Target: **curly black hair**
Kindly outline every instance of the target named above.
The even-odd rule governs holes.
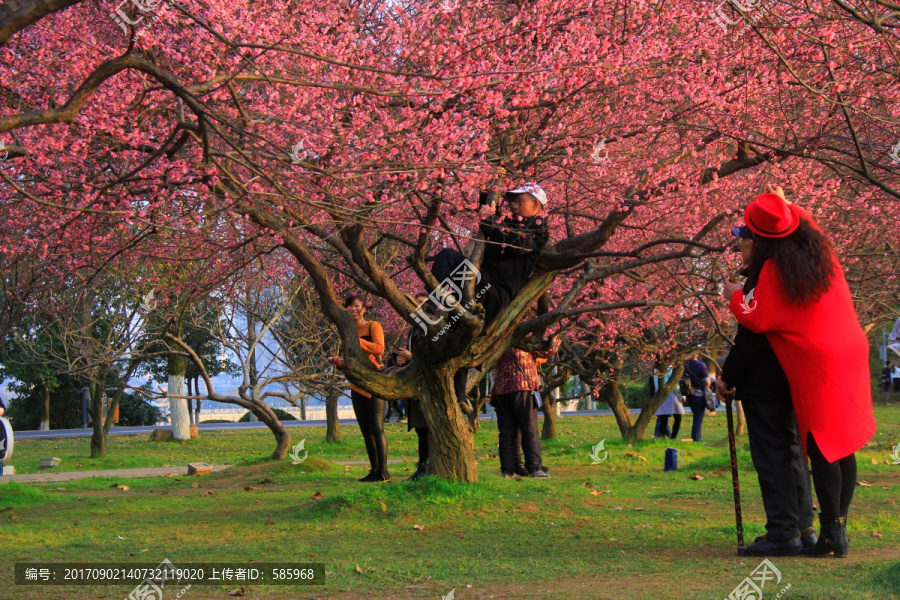
[[[775,266],[777,275],[791,304],[801,305],[816,302],[829,290],[835,271],[838,267],[836,258],[832,245],[822,232],[806,219],[801,219],[797,229],[786,237],[776,238],[753,235],[753,250],[748,272],[758,274],[766,261],[771,259]]]

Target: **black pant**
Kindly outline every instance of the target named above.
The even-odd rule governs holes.
[[[855,489],[857,477],[857,466],[855,453],[830,463],[821,452],[810,430],[807,435],[807,450],[809,455],[816,494],[819,502],[821,513],[830,517],[847,516],[848,511]]]
[[[387,444],[383,426],[384,414],[384,401],[376,397],[367,398],[361,393],[351,389],[351,398],[353,407],[364,441],[371,468],[376,471],[387,470]]]
[[[496,395],[495,400],[499,437],[499,455],[502,473],[513,473],[519,457],[519,434],[521,438],[521,447],[524,454],[525,467],[531,474],[541,468],[541,449],[538,435],[537,414],[532,391],[520,391],[506,394]]]
[[[656,431],[655,429],[654,437],[668,437],[672,439],[676,439],[679,431],[682,419],[682,414],[674,414],[672,415],[661,415],[657,416]],[[668,417],[673,416],[673,426],[670,432],[668,425]]]
[[[809,473],[803,452],[793,407],[788,402],[763,402],[745,399],[742,404],[748,426],[751,457],[756,470],[767,520],[766,527],[766,538],[771,541],[782,542],[794,537],[798,531],[812,526],[813,515]]]
[[[389,422],[391,414],[396,411],[399,420],[404,418],[404,413],[400,403],[403,401],[387,401],[387,410],[385,416],[385,421]]]
[[[416,427],[415,430],[418,440],[418,453],[419,463],[427,463],[429,458],[428,437],[429,429],[422,427]]]

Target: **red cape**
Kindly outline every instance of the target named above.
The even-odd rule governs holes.
[[[764,264],[756,287],[745,296],[742,291],[735,292],[728,305],[741,324],[758,333],[765,333],[788,378],[803,445],[806,450],[807,431],[811,431],[825,458],[834,461],[849,455],[859,449],[874,435],[876,428],[872,407],[868,341],[858,321],[852,302],[849,288],[840,267],[835,259],[835,274],[830,288],[819,301],[804,305],[791,304],[782,288],[771,260]]]

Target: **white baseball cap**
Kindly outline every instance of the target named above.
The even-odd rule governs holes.
[[[531,195],[540,202],[541,206],[546,206],[548,200],[545,192],[539,185],[532,183],[526,183],[514,189],[510,190],[506,194],[517,194],[526,193]]]

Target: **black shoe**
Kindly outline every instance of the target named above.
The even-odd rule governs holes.
[[[515,474],[522,476],[529,476],[529,472],[524,466],[520,464],[515,467]],[[542,465],[538,468],[545,473],[549,473],[549,467],[545,466],[546,465]]]
[[[372,482],[390,482],[390,477],[387,470],[388,469],[374,470],[372,479],[368,479],[367,481]]]
[[[849,546],[849,541],[846,529],[846,516],[836,517],[819,513],[820,527],[820,531],[817,542],[813,548],[808,551],[808,555],[814,557],[824,556],[833,553],[835,558],[842,558],[848,556]]]
[[[814,547],[818,540],[815,529],[816,528],[810,527],[809,528],[801,529],[800,532],[800,536],[801,542],[805,550],[810,549]]]
[[[373,467],[367,475],[362,478],[361,478],[357,481],[364,482],[371,482],[377,480],[375,479],[374,479],[376,475],[376,471]]]
[[[427,462],[418,462],[416,470],[407,480],[408,481],[414,482],[425,476],[429,474],[428,471]]]
[[[799,537],[795,537],[783,542],[776,542],[770,541],[763,536],[762,540],[758,541],[746,549],[746,556],[794,556],[803,553],[803,546]]]
[[[533,478],[550,478],[551,476],[547,473],[544,471],[540,469],[537,470],[529,473],[529,476]]]
[[[501,473],[501,477],[509,479],[510,478],[519,479],[522,477],[515,472],[501,470],[500,475]]]
[[[799,534],[802,546],[803,546],[804,550],[808,550],[815,546],[817,539],[816,533],[814,528],[811,527],[800,530]],[[754,544],[758,543],[768,538],[765,534],[754,539]]]

